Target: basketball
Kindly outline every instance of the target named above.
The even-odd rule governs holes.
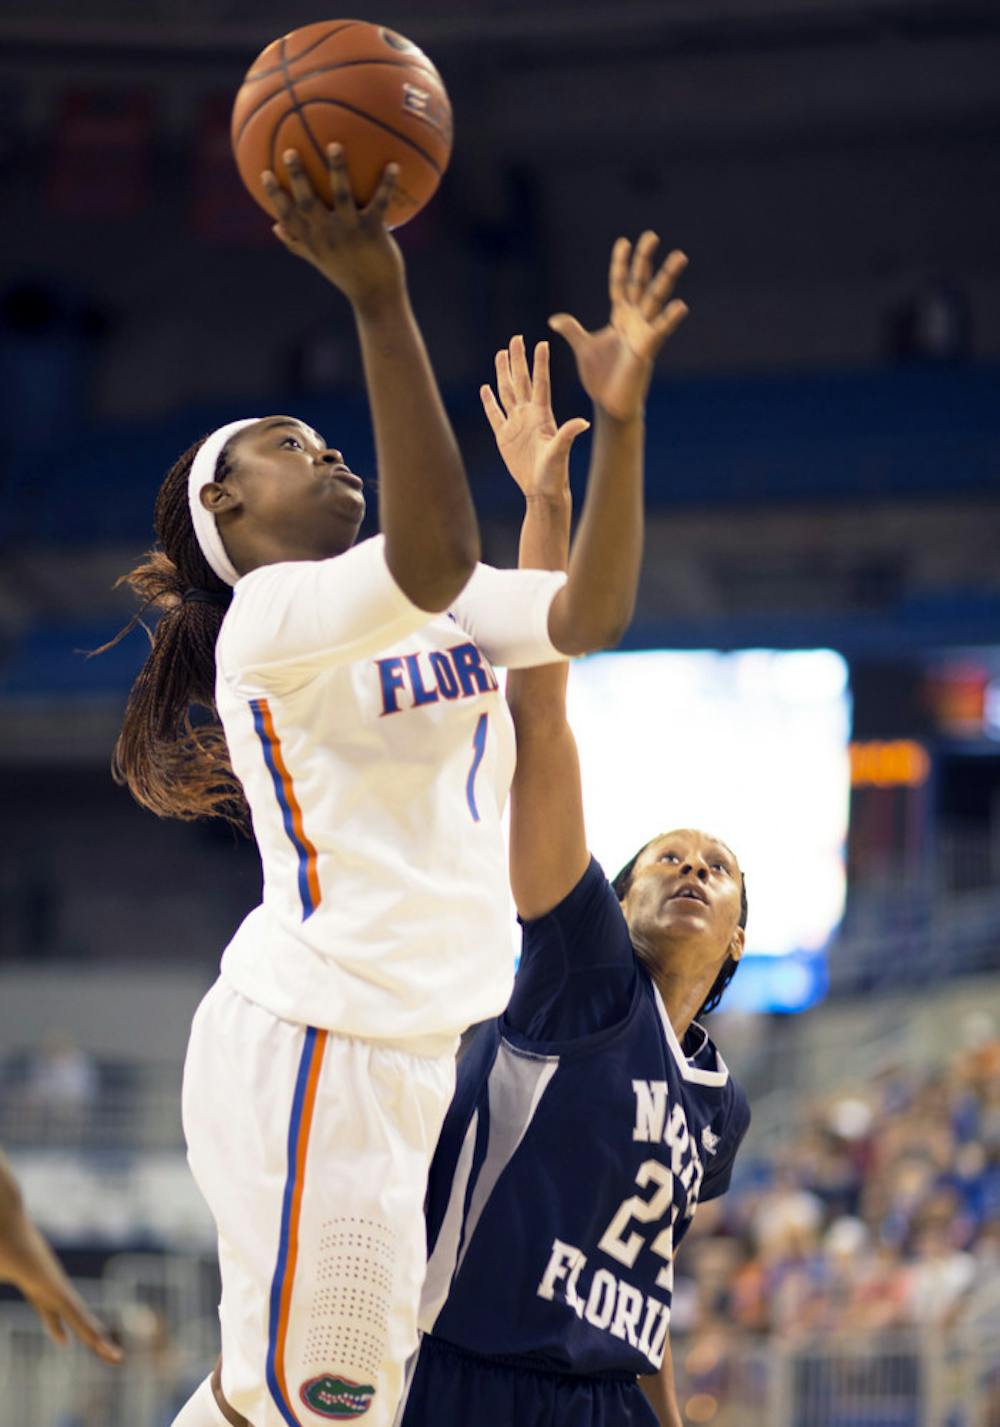
[[[432,197],[447,166],[452,148],[452,116],[449,98],[437,69],[416,45],[387,27],[356,20],[333,20],[305,25],[275,40],[260,53],[246,75],[234,103],[231,126],[232,147],[241,178],[251,195],[270,215],[272,211],[259,176],[267,168],[288,185],[281,154],[295,147],[318,195],[329,197],[326,145],[336,141],[344,146],[352,190],[359,206],[371,200],[386,164],[394,161],[401,167],[395,193],[386,216],[387,227],[398,227],[413,217]]]

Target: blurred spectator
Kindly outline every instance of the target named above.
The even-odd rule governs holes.
[[[891,355],[901,361],[936,362],[956,362],[970,356],[972,341],[972,324],[969,303],[964,293],[943,274],[933,273],[927,275],[888,315],[888,342]]]
[[[957,1248],[951,1243],[947,1221],[934,1220],[917,1235],[915,1250],[916,1261],[909,1271],[905,1314],[916,1324],[947,1325],[958,1317],[963,1299],[972,1286],[976,1271],[976,1262],[972,1255]]]
[[[892,1073],[871,1091],[847,1095],[809,1108],[801,1130],[777,1152],[752,1151],[728,1197],[700,1212],[678,1267],[676,1333],[687,1336],[684,1369],[697,1391],[714,1391],[723,1333],[779,1334],[786,1342],[825,1342],[833,1333],[869,1335],[899,1328],[948,1328],[966,1322],[984,1322],[1000,1305],[1000,1039],[987,1017],[976,1024],[960,1028],[964,1045],[941,1073]]]
[[[55,1030],[48,1033],[28,1064],[25,1088],[25,1100],[30,1116],[53,1137],[68,1136],[72,1139],[81,1138],[92,1116],[99,1094],[99,1078],[97,1066],[92,1057],[73,1042],[65,1032]]]

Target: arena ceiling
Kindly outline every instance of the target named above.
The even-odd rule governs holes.
[[[381,21],[418,36],[426,45],[471,48],[537,44],[554,58],[568,49],[578,53],[599,45],[604,52],[624,52],[653,45],[736,47],[883,36],[888,33],[964,33],[1000,30],[1000,15],[994,0],[623,0],[623,4],[600,0],[506,0],[502,7],[493,0],[389,0],[375,12]],[[256,44],[262,34],[271,35],[323,17],[316,3],[281,5],[269,0],[146,0],[142,7],[129,0],[35,0],[31,3],[6,4],[0,24],[0,42],[28,48],[148,45],[151,40],[166,50],[222,54]]]
[[[389,0],[366,11],[419,41],[440,64],[462,120],[468,153],[479,130],[508,153],[545,158],[595,139],[608,156],[633,143],[634,153],[735,151],[799,142],[849,142],[876,134],[985,135],[1000,125],[1000,4],[995,0],[618,0]],[[323,17],[316,0],[279,5],[269,0],[128,0],[8,0],[0,17],[0,150],[51,125],[57,95],[68,86],[145,86],[173,133],[185,133],[200,93],[229,88],[247,63],[274,35]]]

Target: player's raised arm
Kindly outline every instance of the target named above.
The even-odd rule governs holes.
[[[315,193],[297,152],[289,149],[283,156],[291,188],[290,195],[269,171],[261,177],[279,221],[273,230],[289,251],[311,263],[351,301],[359,336],[375,435],[379,483],[380,522],[386,538],[386,561],[400,588],[419,608],[434,612],[447,608],[472,574],[479,555],[478,529],[462,459],[408,297],[403,258],[384,221],[399,169],[390,164],[370,204],[359,210],[351,193],[342,147],[329,145],[330,206]]]
[[[567,584],[552,606],[548,623],[552,642],[566,654],[614,646],[631,621],[640,571],[643,535],[643,464],[645,403],[656,355],[687,314],[686,304],[672,298],[673,288],[688,262],[684,253],[674,250],[654,273],[653,257],[659,238],[647,230],[634,247],[623,237],[614,244],[609,273],[611,308],[609,324],[595,333],[587,332],[576,319],[564,313],[551,317],[549,325],[566,339],[573,351],[582,383],[594,405],[594,437],[586,497],[572,553]]]
[[[579,879],[588,863],[578,756],[573,735],[566,718],[567,663],[510,671],[506,693],[514,718],[517,737],[517,763],[511,793],[510,870],[513,893],[519,914],[526,920],[539,916],[558,904]],[[550,401],[548,343],[539,343],[535,350],[533,371],[529,371],[523,338],[518,336],[496,357],[498,400],[488,385],[481,388],[481,397],[503,460],[526,498],[518,561],[521,569],[564,570],[568,560],[571,512],[568,461],[573,440],[588,426],[578,417],[557,428]]]

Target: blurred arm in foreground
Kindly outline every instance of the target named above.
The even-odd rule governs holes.
[[[21,1292],[34,1309],[54,1342],[66,1344],[69,1332],[106,1363],[117,1364],[122,1360],[122,1352],[111,1340],[106,1330],[92,1315],[72,1285],[48,1243],[27,1214],[20,1189],[4,1156],[0,1152],[0,1282],[10,1282]]]

